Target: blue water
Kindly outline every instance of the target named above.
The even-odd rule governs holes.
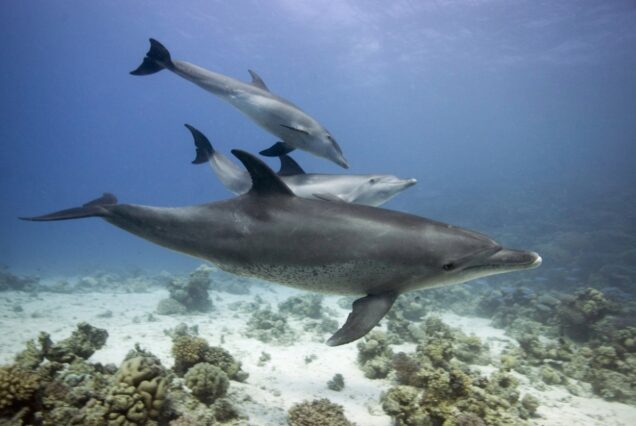
[[[84,203],[110,190],[123,202],[167,206],[187,205],[232,197],[206,166],[193,166],[194,150],[184,122],[200,128],[222,152],[237,147],[255,152],[277,141],[227,104],[167,71],[145,77],[130,76],[147,50],[149,36],[165,44],[173,56],[231,76],[248,80],[247,68],[257,70],[272,91],[291,100],[326,125],[341,145],[354,173],[380,172],[418,178],[419,184],[396,198],[386,206],[484,231],[505,244],[533,250],[563,230],[583,234],[604,230],[625,236],[619,250],[611,238],[593,240],[594,244],[571,253],[568,268],[597,269],[603,266],[596,253],[619,255],[636,239],[634,149],[636,142],[636,7],[633,1],[565,1],[561,2],[509,1],[249,1],[129,2],[124,0],[103,2],[5,1],[1,3],[0,148],[0,262],[17,272],[41,274],[75,273],[103,267],[188,271],[201,262],[163,249],[123,232],[98,219],[50,223],[23,223],[15,217],[39,214]],[[342,172],[337,166],[303,152],[294,156],[308,172]],[[560,260],[547,258],[543,268],[561,268]]]

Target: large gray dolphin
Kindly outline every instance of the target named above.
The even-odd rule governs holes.
[[[320,199],[349,202],[373,206],[381,206],[399,193],[417,183],[416,179],[401,179],[392,175],[377,174],[367,175],[308,174],[287,154],[280,155],[281,167],[277,174],[286,185],[298,196],[305,198]],[[212,147],[207,137],[193,126],[186,124],[193,136],[196,148],[196,157],[193,163],[197,164],[208,163],[221,182],[231,191],[239,195],[248,192],[252,184],[249,173]]]
[[[101,217],[116,226],[162,246],[207,260],[232,273],[259,278],[311,291],[363,296],[355,301],[346,322],[326,343],[332,346],[344,344],[362,337],[374,327],[388,311],[399,294],[412,290],[450,285],[486,276],[537,267],[542,259],[536,252],[507,249],[482,234],[405,213],[355,204],[307,199],[295,196],[276,174],[257,158],[243,151],[233,150],[234,155],[244,164],[252,179],[251,191],[233,199],[194,206],[175,208],[162,208],[118,203],[113,195],[107,194],[82,206],[24,220],[37,221],[61,220],[88,217]]]
[[[251,84],[245,83],[230,77],[210,71],[184,61],[172,60],[168,51],[163,45],[154,39],[150,39],[151,46],[141,65],[130,74],[137,75],[146,75],[155,73],[163,69],[167,69],[225,100],[249,117],[261,127],[280,138],[288,145],[314,154],[332,161],[344,168],[349,167],[339,146],[329,132],[313,118],[289,101],[271,93],[261,78],[254,71],[249,70],[252,80]]]

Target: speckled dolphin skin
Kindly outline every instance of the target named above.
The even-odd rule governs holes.
[[[229,200],[194,206],[175,208],[164,208],[119,204],[114,196],[108,194],[81,207],[64,210],[46,215],[23,219],[37,221],[62,220],[96,216],[140,237],[165,247],[207,260],[232,273],[259,278],[306,290],[326,293],[364,296],[354,302],[353,309],[346,322],[326,343],[333,346],[351,342],[363,336],[373,328],[388,311],[399,294],[412,290],[450,285],[485,276],[538,267],[542,260],[536,252],[507,249],[482,234],[409,214],[379,208],[334,201],[313,200],[297,197],[266,164],[247,152],[233,150],[252,178],[252,187],[248,193]]]
[[[246,83],[183,61],[172,60],[169,52],[163,45],[154,39],[150,39],[151,46],[140,66],[130,73],[134,75],[149,75],[167,69],[211,93],[228,102],[250,118],[261,127],[279,138],[288,145],[334,162],[344,168],[349,167],[340,147],[330,133],[316,120],[289,101],[272,93],[260,77],[254,71],[248,70],[252,78],[252,83]]]

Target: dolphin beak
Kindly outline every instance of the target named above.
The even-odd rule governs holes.
[[[530,266],[530,268],[535,268],[539,267],[542,263],[542,258],[539,254],[535,252],[530,252],[536,256],[536,257],[534,261]]]
[[[495,253],[488,258],[487,263],[496,266],[501,267],[506,269],[519,270],[531,269],[539,267],[542,262],[542,258],[538,253],[530,251],[517,250],[502,248],[501,250]]]
[[[413,178],[409,179],[407,179],[405,183],[405,188],[408,188],[417,184],[417,180]]]
[[[338,164],[338,165],[346,169],[350,168],[348,162],[343,158],[345,157],[341,157],[334,161]]]

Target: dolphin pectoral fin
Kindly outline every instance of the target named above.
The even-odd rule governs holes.
[[[313,193],[312,195],[316,198],[324,201],[337,202],[345,202],[347,201],[334,194],[324,193]]]
[[[105,207],[117,204],[117,199],[112,193],[104,193],[101,197],[84,204],[82,206],[63,210],[40,216],[32,217],[21,217],[18,219],[29,221],[52,221],[74,219],[99,216],[100,217],[107,216],[109,212]]]
[[[289,154],[291,152],[295,150],[295,148],[288,144],[284,142],[279,141],[270,147],[266,149],[259,152],[259,154],[263,156],[274,157],[279,157],[283,155]]]
[[[261,89],[269,92],[268,88],[260,76],[254,71],[250,69],[247,70],[252,78],[252,80],[251,84]]]
[[[200,164],[208,162],[210,158],[214,153],[214,150],[211,144],[205,135],[197,129],[192,126],[186,123],[185,126],[191,132],[194,139],[194,143],[196,147],[196,156],[192,163],[193,164]]]
[[[165,68],[172,69],[174,68],[169,52],[161,43],[156,40],[151,38],[150,40],[150,48],[143,60],[142,64],[136,69],[130,72],[130,74],[139,76],[153,74],[160,71]]]
[[[280,168],[277,174],[280,176],[284,176],[301,175],[306,174],[302,168],[295,160],[288,156],[286,154],[279,156],[280,164],[281,162]]]
[[[252,186],[248,194],[263,195],[269,195],[296,196],[289,188],[265,163],[253,155],[241,150],[233,149],[231,152],[241,161],[247,170],[252,180]]]
[[[291,126],[283,124],[280,124],[280,126],[296,132],[303,133],[301,134],[309,135],[309,133],[307,130],[296,127]]]
[[[384,316],[389,310],[398,296],[398,293],[382,293],[384,294],[371,295],[358,299],[353,303],[352,310],[343,326],[332,336],[327,340],[327,345],[332,346],[337,346],[355,341],[368,333]]]

